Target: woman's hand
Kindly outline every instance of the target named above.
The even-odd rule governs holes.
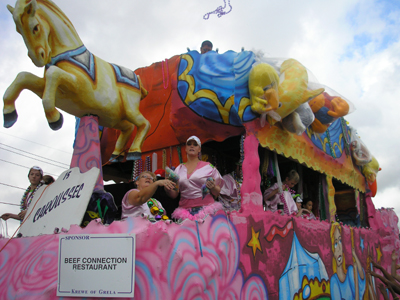
[[[5,221],[11,218],[13,219],[20,220],[20,217],[18,215],[10,213],[6,213],[2,215],[1,214],[1,219],[5,220]]]
[[[1,215],[1,219],[5,220],[5,221],[9,219],[9,217],[10,219],[12,214],[10,213],[3,213],[5,214]]]
[[[22,220],[24,219],[26,214],[26,210],[21,211],[18,215],[19,219]]]
[[[210,191],[211,195],[215,198],[218,197],[221,189],[217,184],[216,186],[215,179],[209,180],[208,178],[205,184],[206,186]]]
[[[304,208],[301,208],[298,212],[296,216],[299,217],[303,214],[310,213],[310,211]]]
[[[165,186],[163,187],[167,190],[171,190],[170,191],[175,189],[176,187],[176,183],[173,182],[173,181],[166,179],[162,180],[159,180],[155,182],[159,185],[157,186]]]
[[[215,188],[215,181],[214,179],[212,180],[207,180],[206,182],[206,186],[210,191]]]

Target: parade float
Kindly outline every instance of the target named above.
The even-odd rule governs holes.
[[[199,54],[196,50],[132,71],[127,68],[105,62],[87,50],[69,20],[53,2],[41,0],[21,1],[8,8],[36,66],[46,68],[43,79],[26,72],[19,74],[4,94],[4,127],[11,127],[17,120],[15,102],[22,90],[29,89],[42,99],[49,126],[56,131],[62,126],[62,115],[56,107],[79,118],[70,170],[65,171],[54,184],[40,189],[33,200],[17,238],[0,240],[0,299],[57,299],[98,297],[151,299],[384,299],[378,289],[378,280],[370,275],[373,260],[389,271],[392,251],[400,248],[397,217],[392,209],[375,209],[371,199],[376,193],[379,164],[344,117],[355,109],[350,101],[335,91],[311,80],[310,72],[295,59],[277,59],[261,57],[250,51]],[[184,144],[193,133],[201,139],[203,157],[214,164],[223,175],[230,172],[237,161],[241,164],[240,210],[222,210],[201,220],[165,221],[150,222],[147,218],[132,217],[120,221],[115,205],[120,207],[121,195],[106,186],[113,196],[103,191],[103,178],[128,182],[142,171],[173,168],[185,161]],[[289,169],[297,169],[301,179],[295,190],[314,203],[313,212],[319,219],[313,220],[264,211],[262,191]],[[90,221],[83,222],[87,214]]]

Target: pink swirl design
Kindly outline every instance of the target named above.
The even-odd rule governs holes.
[[[219,215],[213,218],[207,218],[204,224],[199,224],[199,237],[197,234],[195,223],[184,222],[186,226],[181,228],[178,235],[175,235],[169,254],[168,269],[167,273],[170,274],[169,284],[172,292],[182,299],[193,299],[203,291],[211,294],[210,298],[217,298],[218,293],[228,286],[230,282],[234,277],[237,267],[239,259],[238,237],[235,229],[227,220],[225,215]],[[203,257],[200,251],[200,242],[202,250]]]
[[[12,299],[27,296],[31,297],[35,296],[39,297],[47,287],[54,286],[54,297],[55,295],[55,286],[57,282],[58,246],[58,236],[54,235],[43,236],[44,237],[16,239],[12,240],[3,250],[0,257],[0,269],[2,274],[7,274],[0,283],[0,299]]]
[[[75,167],[79,167],[80,171],[83,173],[89,170],[94,167],[100,168],[101,173],[96,182],[95,190],[103,189],[103,179],[100,146],[99,134],[97,117],[93,116],[83,116],[80,121],[79,127],[75,141],[74,150],[73,156],[71,162],[71,168]]]
[[[248,278],[244,284],[241,294],[241,298],[240,299],[252,300],[256,300],[263,299],[268,300],[268,297],[267,290],[263,281],[260,277],[256,275],[253,275]]]

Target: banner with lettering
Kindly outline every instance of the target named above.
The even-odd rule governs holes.
[[[57,296],[68,297],[79,297],[86,298],[93,297],[132,298],[134,295],[135,253],[135,234],[78,234],[76,235],[60,235],[59,242],[58,275]]]
[[[42,234],[52,234],[57,227],[60,231],[63,228],[68,229],[71,225],[75,224],[79,225],[81,223],[96,182],[100,172],[99,168],[94,168],[82,174],[77,166],[62,173],[54,183],[48,186],[44,185],[37,190],[32,201],[29,206],[26,216],[19,232],[24,236],[36,236]]]

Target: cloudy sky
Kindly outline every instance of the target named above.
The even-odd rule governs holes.
[[[321,83],[334,89],[353,103],[357,110],[345,118],[357,129],[360,137],[380,163],[382,170],[378,176],[378,193],[374,200],[376,207],[394,207],[400,214],[400,180],[400,166],[398,160],[400,126],[397,122],[400,108],[400,1],[348,0],[306,0],[302,1],[242,0],[230,0],[231,12],[228,4],[224,10],[228,13],[219,17],[211,13],[207,21],[202,16],[224,5],[224,0],[164,0],[160,1],[118,0],[110,1],[88,0],[82,1],[76,0],[54,1],[71,20],[85,45],[91,52],[107,61],[128,67],[134,70],[185,52],[187,48],[198,50],[202,41],[209,38],[220,53],[230,50],[240,51],[243,46],[246,50],[261,50],[269,57],[295,58],[305,65]],[[15,104],[19,115],[18,122],[10,129],[0,128],[0,202],[19,204],[23,191],[28,186],[27,171],[33,165],[40,165],[46,173],[56,177],[68,167],[71,158],[74,133],[74,118],[64,113],[64,127],[55,133],[47,125],[40,99],[29,91],[23,91]],[[14,1],[0,0],[0,94],[3,94],[19,72],[26,70],[42,77],[43,69],[36,68],[27,55],[27,50],[20,35],[15,30],[15,24],[5,5],[15,5]],[[0,213],[20,211],[18,206],[0,204]],[[11,235],[18,221],[9,220],[7,233]]]

